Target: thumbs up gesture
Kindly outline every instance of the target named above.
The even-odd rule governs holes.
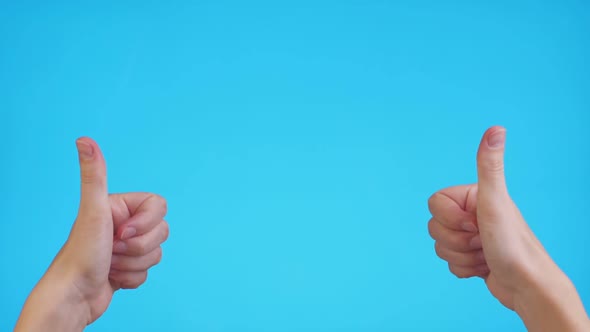
[[[587,316],[574,286],[552,260],[526,223],[519,210],[509,196],[504,176],[504,155],[506,131],[503,127],[492,127],[484,134],[477,155],[478,184],[451,187],[442,190],[431,196],[428,203],[432,216],[428,224],[429,233],[435,241],[435,250],[438,256],[447,262],[451,272],[461,278],[480,277],[484,279],[489,290],[504,306],[517,312],[530,331],[586,331],[590,327]]]
[[[81,138],[76,142],[80,162],[81,194],[79,212],[66,242],[41,280],[28,298],[16,327],[15,331],[79,331],[102,315],[109,305],[115,291],[127,288],[137,288],[146,281],[148,269],[159,262],[162,256],[161,244],[168,238],[168,224],[163,219],[166,214],[166,201],[159,196],[147,193],[108,194],[105,160],[97,144],[89,138]]]

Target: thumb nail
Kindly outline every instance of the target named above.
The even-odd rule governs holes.
[[[80,158],[84,160],[88,160],[92,159],[94,154],[94,150],[92,146],[86,142],[82,141],[77,141],[76,143],[78,151]]]
[[[488,146],[491,148],[495,149],[503,147],[505,142],[506,132],[505,130],[501,130],[494,133],[488,137]]]

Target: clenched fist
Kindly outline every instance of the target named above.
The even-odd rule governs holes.
[[[168,224],[163,219],[166,214],[166,201],[160,196],[147,193],[108,194],[105,160],[97,144],[89,138],[81,138],[77,142],[81,175],[81,197],[78,215],[66,242],[39,283],[28,298],[16,327],[16,331],[81,331],[104,313],[111,301],[114,292],[122,288],[136,288],[146,281],[148,269],[159,262],[162,256],[162,250],[160,246],[168,237]]]
[[[460,278],[477,277],[483,278],[490,292],[505,306],[517,312],[531,331],[578,331],[588,327],[588,320],[576,291],[570,281],[554,263],[526,223],[518,209],[509,196],[504,177],[504,164],[503,160],[506,132],[503,127],[493,127],[486,132],[480,144],[477,158],[478,184],[451,187],[435,193],[428,201],[432,217],[428,224],[429,233],[435,241],[435,250],[438,256],[448,262],[449,270]]]

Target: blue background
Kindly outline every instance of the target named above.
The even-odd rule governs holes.
[[[508,127],[507,174],[511,194],[548,251],[576,284],[587,307],[590,303],[590,251],[588,209],[590,118],[590,5],[584,1],[297,1],[103,2],[99,4],[26,2],[0,4],[0,142],[1,146],[0,331],[11,330],[26,297],[66,238],[79,204],[78,170],[74,140],[83,134],[95,137],[108,159],[110,191],[153,191],[168,198],[171,235],[164,248],[164,259],[140,290],[119,292],[105,315],[89,331],[525,331],[517,317],[489,295],[481,280],[457,280],[436,256],[425,226],[429,218],[426,201],[430,194],[443,187],[476,181],[475,154],[482,132],[494,123]]]

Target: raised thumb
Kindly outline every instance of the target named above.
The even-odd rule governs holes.
[[[84,137],[77,140],[76,144],[78,151],[80,169],[81,189],[80,212],[97,213],[101,211],[105,208],[105,203],[108,202],[108,196],[106,172],[106,167],[103,155],[98,146],[92,139]]]
[[[481,141],[477,155],[478,185],[478,201],[492,202],[507,198],[508,194],[505,180],[504,169],[504,157],[506,134],[506,129],[499,126],[494,126],[486,131]]]

